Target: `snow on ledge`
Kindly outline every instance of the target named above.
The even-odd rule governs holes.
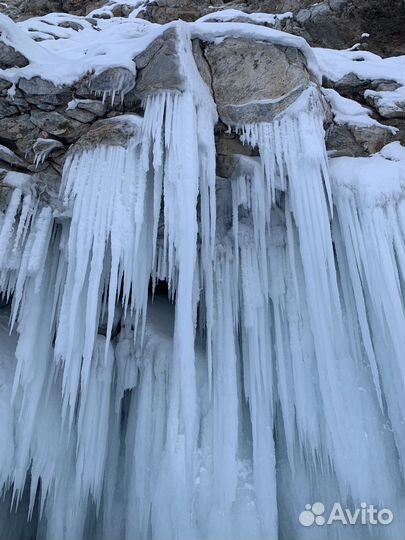
[[[383,58],[373,53],[365,51],[337,50],[322,48],[312,48],[319,64],[322,75],[335,82],[350,74],[354,74],[361,80],[385,80],[394,81],[400,84],[405,84],[405,56],[400,56],[387,58]]]
[[[231,22],[235,19],[240,18],[246,19],[250,22],[257,24],[264,24],[275,25],[279,21],[293,17],[293,12],[287,12],[280,14],[258,13],[246,13],[240,10],[234,9],[225,9],[219,11],[213,12],[198,19],[196,22],[215,22],[213,21]]]
[[[330,158],[329,167],[334,195],[339,197],[354,196],[358,207],[367,207],[384,206],[398,202],[405,197],[405,148],[398,142],[394,142],[385,146],[380,152],[368,157],[346,157]]]
[[[353,100],[343,97],[339,93],[332,89],[321,89],[331,107],[335,123],[342,125],[348,125],[363,128],[375,127],[387,130],[394,134],[398,133],[398,129],[390,126],[383,125],[370,116],[370,110]]]
[[[255,40],[299,49],[307,59],[308,67],[319,81],[321,76],[316,58],[311,48],[303,38],[270,28],[247,23],[211,23],[205,22],[189,23],[174,21],[164,25],[153,24],[137,18],[125,19],[116,16],[111,19],[96,19],[97,27],[86,25],[79,31],[57,27],[60,20],[59,14],[50,14],[45,23],[44,18],[35,18],[21,25],[15,23],[7,16],[0,14],[0,30],[3,41],[23,54],[31,63],[25,67],[0,70],[0,77],[16,84],[21,77],[29,79],[38,76],[57,85],[70,85],[89,73],[99,74],[109,68],[126,68],[135,74],[136,68],[134,59],[167,30],[180,24],[188,26],[192,37],[208,41],[214,41],[231,37]],[[44,24],[48,27],[50,32],[55,30],[55,35],[48,34],[49,39],[39,42],[33,40],[39,33],[44,31]],[[74,22],[78,22],[80,18],[76,17]]]

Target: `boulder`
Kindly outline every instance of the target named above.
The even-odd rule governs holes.
[[[182,90],[184,87],[184,77],[180,69],[180,62],[178,50],[178,41],[176,29],[170,29],[157,39],[139,55],[135,59],[138,72],[135,90],[136,94],[141,97],[162,90]]]
[[[367,102],[370,105],[384,118],[390,119],[391,118],[405,118],[405,87],[401,87],[394,90],[380,90],[382,91],[367,90],[364,95]]]
[[[5,118],[4,117],[0,123],[0,139],[7,141],[12,141],[14,142],[20,139],[24,139],[29,133],[35,130],[35,126],[31,121],[30,114],[24,114]]]
[[[27,66],[29,62],[26,57],[21,54],[12,47],[0,41],[0,68],[5,69],[15,67],[22,67]]]
[[[387,144],[391,142],[395,139],[394,135],[390,130],[383,126],[358,127],[354,125],[344,124],[340,125],[336,124],[332,124],[327,131],[326,143],[327,149],[331,156],[336,157],[344,156],[359,157],[367,156],[378,152]]]
[[[9,101],[5,98],[0,98],[0,119],[1,119],[12,116],[16,114],[18,114],[19,111],[16,106],[12,105],[10,105]]]
[[[136,115],[122,115],[117,117],[100,120],[94,123],[91,127],[75,144],[72,148],[72,151],[78,151],[93,148],[99,145],[114,146],[121,146],[125,147],[129,144],[131,139],[141,132],[139,128],[142,118]]]
[[[68,118],[56,111],[47,112],[34,110],[31,113],[30,119],[33,125],[36,126],[45,132],[68,142],[72,142],[81,136],[87,128],[83,124],[73,119]]]
[[[18,87],[25,95],[34,96],[40,96],[45,97],[65,95],[69,95],[71,92],[69,88],[65,86],[58,86],[54,85],[51,81],[45,80],[37,76],[36,76],[29,79],[25,78],[21,78],[18,83]]]
[[[212,87],[221,120],[228,125],[237,125],[264,121],[270,122],[296,100],[303,91],[311,82],[311,76],[307,68],[304,56],[298,49],[244,39],[227,38],[218,44],[212,43],[205,44],[204,55],[209,67],[212,79]]]
[[[93,75],[87,80],[86,85],[93,94],[101,96],[113,96],[122,97],[135,87],[135,74],[125,68],[119,67],[114,68],[109,68],[98,74]]]
[[[18,168],[26,168],[28,164],[27,163],[27,162],[18,156],[11,150],[5,146],[1,145],[0,146],[0,161],[4,162],[11,166]]]

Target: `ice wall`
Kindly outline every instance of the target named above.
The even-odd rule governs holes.
[[[298,539],[397,540],[404,528],[403,449],[405,224],[404,219],[404,158],[398,144],[363,163],[329,160],[325,152],[322,105],[316,87],[311,87],[274,122],[230,126],[246,144],[258,148],[258,158],[242,158],[237,174],[229,179],[215,179],[215,104],[194,63],[187,26],[178,24],[178,48],[186,84],[182,91],[157,91],[144,98],[145,117],[129,116],[133,131],[126,147],[104,144],[88,149],[73,148],[65,166],[60,198],[65,211],[54,216],[48,206],[39,207],[28,188],[14,189],[2,221],[0,236],[0,283],[5,299],[12,299],[10,319],[11,338],[2,330],[4,346],[0,366],[0,480],[5,497],[0,506],[0,536],[53,540]],[[396,517],[391,526],[302,528],[297,519],[306,504],[316,500],[356,507],[365,502],[392,509]],[[169,298],[151,297],[158,280],[167,282]],[[25,530],[18,530],[14,508],[28,520]],[[376,171],[390,180],[378,183]]]

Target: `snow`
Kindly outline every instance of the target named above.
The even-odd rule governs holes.
[[[70,29],[65,39],[50,39],[37,43],[31,39],[30,32],[26,32],[5,15],[0,15],[0,27],[6,37],[6,42],[11,44],[32,62],[23,69],[12,68],[0,71],[1,77],[14,83],[23,77],[28,79],[37,76],[50,81],[56,85],[71,84],[80,79],[88,73],[98,74],[112,67],[123,67],[135,74],[136,68],[133,60],[135,56],[141,52],[164,31],[164,27],[155,27],[137,19],[131,20],[123,19],[110,24],[104,24],[97,30],[91,25],[78,33]],[[35,27],[36,22],[31,20],[31,24]]]
[[[205,22],[214,21],[231,22],[235,19],[240,18],[246,19],[246,22],[251,22],[255,24],[264,24],[275,25],[279,21],[286,19],[292,18],[292,12],[287,12],[280,14],[258,13],[246,13],[242,11],[234,9],[226,9],[214,12],[206,15],[198,19],[196,22]]]
[[[332,89],[323,89],[322,91],[331,106],[331,109],[334,116],[334,122],[343,125],[350,125],[362,128],[369,128],[376,127],[390,131],[394,134],[398,131],[397,129],[392,127],[383,125],[371,117],[371,112],[365,107],[353,100],[343,97],[339,93]]]
[[[339,193],[350,192],[350,197],[354,197],[358,205],[365,206],[383,206],[402,200],[405,195],[405,149],[398,141],[386,146],[378,153],[370,157],[360,158],[343,157],[331,159],[330,164],[331,173]]]
[[[394,91],[381,91],[365,90],[364,97],[371,102],[378,111],[380,115],[387,118],[399,116],[401,117],[405,116],[405,86],[401,86]]]
[[[97,27],[87,25],[80,31],[58,27],[60,20],[59,15],[49,15],[45,18],[30,19],[27,31],[27,20],[23,26],[16,24],[6,16],[0,14],[0,28],[4,41],[14,47],[30,60],[30,64],[23,68],[13,68],[0,70],[1,77],[15,84],[21,77],[29,79],[38,76],[57,85],[71,84],[89,73],[98,74],[111,67],[123,67],[135,74],[136,68],[134,59],[162,34],[170,28],[176,28],[178,23],[174,22],[163,25],[155,25],[136,18],[125,19],[115,18],[106,20],[97,18]],[[312,50],[304,39],[272,29],[244,23],[204,23],[189,23],[191,38],[199,38],[210,40],[223,39],[227,37],[241,37],[270,42],[283,46],[296,47],[306,56],[309,68],[318,76],[318,66]],[[32,41],[37,32],[43,32],[44,26],[48,29],[57,32],[59,39],[49,39],[39,42]],[[79,22],[76,17],[72,22]]]
[[[12,187],[18,188],[22,188],[28,185],[32,181],[32,177],[29,175],[24,173],[20,173],[13,171],[8,171],[3,180],[3,183]]]
[[[146,7],[151,0],[110,0],[103,6],[90,12],[88,15],[90,17],[101,17],[106,16],[113,17],[114,8],[123,5],[133,8],[133,9],[129,16],[130,18],[134,18],[138,16]]]
[[[394,81],[400,84],[405,84],[405,56],[400,56],[387,58],[383,58],[371,52],[365,51],[336,50],[324,48],[312,48],[319,64],[322,75],[330,80],[335,82],[341,79],[348,74],[354,74],[360,79],[365,81],[370,80],[381,80]]]

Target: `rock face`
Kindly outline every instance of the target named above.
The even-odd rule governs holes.
[[[213,12],[214,8],[232,8],[241,9],[247,12],[280,13],[292,11],[294,15],[292,19],[283,21],[283,29],[305,37],[311,45],[335,48],[347,48],[359,42],[363,43],[364,47],[382,55],[405,54],[405,0],[387,0],[383,2],[376,0],[324,0],[318,3],[311,0],[252,0],[244,2],[235,2],[204,0],[157,0],[149,5],[142,16],[154,22],[162,23],[179,18],[189,21]],[[370,35],[366,38],[361,36],[365,33]]]
[[[318,3],[311,0],[250,0],[243,2],[224,0],[155,0],[148,4],[140,16],[152,22],[165,23],[173,20],[182,19],[189,22],[218,9],[234,8],[243,10],[249,13],[261,12],[266,13],[283,13],[289,11],[293,12],[293,18],[282,21],[282,29],[305,37],[311,45],[335,48],[348,48],[360,42],[362,47],[386,56],[405,53],[405,0],[399,0],[331,0],[324,0]],[[16,19],[23,19],[55,11],[84,15],[106,3],[104,0],[35,0],[9,0],[0,6],[0,11]],[[127,16],[130,11],[125,9],[125,3],[119,3],[112,9],[115,16]]]
[[[136,65],[139,72],[137,78],[135,93],[141,97],[147,94],[162,90],[181,90],[184,86],[184,77],[180,70],[180,64],[178,48],[178,39],[175,29],[170,29],[152,43],[146,50],[136,57]]]
[[[212,87],[219,114],[223,122],[229,125],[237,125],[262,121],[272,121],[276,115],[280,113],[293,103],[311,81],[311,77],[306,67],[305,59],[300,51],[291,47],[282,47],[266,43],[256,43],[253,48],[251,41],[246,39],[227,39],[219,44],[208,44],[204,46],[204,56],[208,64],[212,82]]]
[[[22,76],[15,85],[0,77],[0,167],[3,176],[10,170],[32,175],[46,188],[48,176],[51,193],[59,181],[67,151],[72,143],[83,149],[103,142],[126,145],[132,125],[114,122],[115,117],[125,114],[143,114],[142,101],[148,94],[164,91],[180,91],[184,89],[184,75],[182,71],[178,35],[175,27],[170,27],[133,59],[137,74],[124,67],[108,67],[86,75],[75,84],[58,86],[37,76]],[[231,37],[204,41],[202,37],[193,39],[192,47],[195,62],[217,105],[219,119],[215,133],[218,159],[223,163],[242,155],[251,157],[257,155],[257,149],[242,144],[238,136],[226,127],[262,122],[270,122],[292,104],[309,85],[319,88],[301,51],[293,46],[282,46],[247,37]],[[389,0],[382,13],[374,0],[353,2],[342,0],[332,0],[315,4],[311,1],[283,0],[261,0],[239,3],[216,0],[215,9],[242,9],[247,14],[257,12],[282,13],[290,9],[293,15],[267,23],[251,17],[248,22],[256,21],[304,36],[311,44],[347,48],[360,39],[362,32],[370,32],[370,38],[362,38],[361,47],[388,54],[402,52],[402,0]],[[391,140],[405,141],[405,98],[402,87],[397,81],[360,77],[350,71],[334,82],[324,77],[323,86],[335,89],[340,95],[366,106],[376,121],[372,127],[338,123],[330,111],[325,124],[327,148],[333,156],[365,156],[378,151]],[[139,16],[154,22],[166,22],[180,17],[188,21],[213,12],[214,3],[209,0],[155,0],[147,4]],[[11,1],[0,9],[20,19],[54,10],[84,14],[101,5],[99,1],[54,0],[31,2]],[[28,59],[5,40],[0,40],[0,65],[1,69],[22,68],[28,64]],[[58,25],[78,33],[87,25],[97,26],[97,18],[65,20]],[[126,17],[134,7],[110,0],[105,16]],[[383,124],[394,126],[398,132],[385,128]]]

